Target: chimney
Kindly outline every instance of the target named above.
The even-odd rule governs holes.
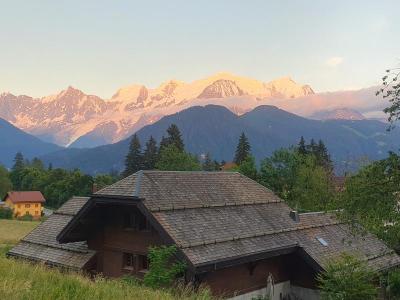
[[[298,211],[294,210],[290,211],[289,215],[292,219],[293,221],[298,222],[300,221],[300,219]]]

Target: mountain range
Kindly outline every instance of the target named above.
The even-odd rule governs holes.
[[[15,126],[45,141],[63,146],[79,148],[93,147],[117,142],[126,138],[146,125],[152,124],[164,117],[194,106],[213,104],[224,106],[239,116],[244,114],[261,105],[273,105],[288,111],[305,117],[309,117],[315,114],[342,108],[360,111],[366,117],[377,117],[385,104],[375,96],[376,87],[354,91],[349,91],[326,93],[317,93],[308,85],[302,85],[287,77],[267,82],[238,76],[227,73],[218,73],[209,77],[188,83],[176,80],[170,80],[153,89],[140,84],[136,84],[119,89],[110,99],[105,99],[92,95],[88,95],[77,89],[70,87],[59,93],[41,98],[35,98],[23,95],[17,96],[10,93],[0,93],[0,117],[6,120]]]
[[[31,159],[32,158],[62,149],[63,148],[53,144],[44,142],[38,138],[24,132],[3,119],[0,118],[0,139],[2,142],[0,148],[0,164],[10,167],[15,156],[16,152],[22,152],[25,158]]]
[[[200,155],[210,152],[214,159],[230,161],[233,157],[238,138],[241,132],[245,132],[249,139],[252,148],[252,152],[258,162],[277,149],[297,144],[301,135],[309,142],[311,138],[323,140],[332,156],[338,172],[355,169],[359,166],[361,158],[367,158],[372,160],[386,157],[389,150],[398,150],[400,146],[400,131],[396,129],[390,132],[386,131],[387,125],[379,121],[373,120],[314,120],[305,118],[280,109],[274,106],[262,105],[240,115],[234,113],[225,107],[216,105],[194,106],[164,117],[152,124],[145,126],[137,132],[143,146],[151,135],[159,142],[170,124],[175,123],[180,128],[187,150],[193,153]],[[88,173],[100,173],[123,169],[124,159],[127,153],[130,139],[125,139],[116,143],[88,149],[77,149],[69,148],[41,156],[46,163],[51,163],[55,166],[66,168],[79,168]]]

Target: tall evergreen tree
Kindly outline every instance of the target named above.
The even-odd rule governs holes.
[[[313,154],[315,155],[317,151],[317,144],[316,144],[314,139],[312,138],[309,145],[306,146],[306,148],[308,152]]]
[[[204,161],[202,165],[202,169],[205,171],[214,171],[216,168],[214,160],[213,162],[211,156],[209,152],[207,152],[205,156]]]
[[[240,165],[250,154],[251,147],[247,138],[244,132],[241,133],[238,144],[236,150],[235,154],[234,161],[237,165]]]
[[[333,164],[331,160],[330,156],[326,147],[322,140],[319,140],[318,145],[317,143],[315,154],[317,161],[318,164],[323,167],[329,172],[332,172],[333,170]]]
[[[184,144],[181,135],[180,131],[176,124],[171,124],[167,130],[168,137],[167,138],[167,144],[169,145],[173,144],[178,150],[183,152],[184,150]]]
[[[302,135],[298,145],[298,150],[299,154],[304,155],[306,155],[308,153],[307,150],[304,138]]]
[[[143,156],[139,139],[135,133],[130,143],[129,150],[125,160],[125,169],[123,173],[124,177],[128,176],[140,170],[143,166]]]
[[[151,135],[150,137],[147,143],[146,142],[146,147],[143,156],[143,165],[144,169],[150,170],[154,169],[157,161],[158,155],[158,151],[157,144],[155,140]]]
[[[25,167],[25,161],[23,156],[21,152],[17,152],[14,159],[14,164],[11,170],[10,174],[10,178],[14,189],[16,190],[20,190],[21,188],[22,174]]]
[[[13,171],[20,170],[21,170],[25,167],[25,163],[23,155],[21,152],[17,152],[14,159],[14,164],[12,168]]]

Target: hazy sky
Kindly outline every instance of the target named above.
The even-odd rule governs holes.
[[[400,64],[399,16],[400,1],[325,1],[321,0],[305,1],[252,1],[248,0],[156,1],[101,1],[97,0],[63,1],[6,1],[0,0],[0,91],[40,96],[56,93],[70,84],[87,92],[107,98],[122,86],[140,82],[152,88],[169,79],[189,81],[205,77],[219,71],[225,71],[266,81],[288,75],[298,82],[310,84],[317,92],[370,86],[378,83],[386,68]]]

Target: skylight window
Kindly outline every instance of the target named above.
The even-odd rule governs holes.
[[[328,246],[328,244],[324,239],[320,237],[316,237],[317,240],[324,246]]]

